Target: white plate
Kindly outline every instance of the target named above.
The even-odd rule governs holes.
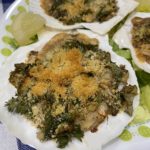
[[[150,122],[145,122],[147,123],[138,124],[134,126],[128,126],[125,131],[122,137],[123,137],[123,139],[119,137],[113,141],[109,144],[108,144],[102,149],[105,150],[134,150],[132,149],[139,150],[150,150]],[[3,17],[0,21],[0,67],[4,61],[10,56],[13,51],[15,51],[15,48],[11,47],[11,43],[13,42],[13,38],[10,32],[10,27],[12,20],[14,16],[22,11],[27,11],[28,9],[28,4],[29,0],[18,0],[13,3],[13,4],[7,11]],[[144,135],[143,135],[139,133],[139,128],[140,130],[142,126],[142,133],[144,133]]]

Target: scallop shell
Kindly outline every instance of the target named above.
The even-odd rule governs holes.
[[[9,113],[6,107],[5,108],[5,103],[15,95],[16,91],[15,87],[10,84],[9,79],[10,72],[15,69],[14,65],[18,63],[25,62],[30,51],[40,51],[45,44],[53,37],[60,32],[51,32],[47,31],[39,35],[39,42],[28,46],[22,47],[15,51],[7,60],[4,65],[0,69],[0,82],[1,80],[0,89],[0,119],[8,128],[10,132],[11,132],[24,143],[34,147],[39,150],[59,150],[56,145],[55,141],[41,142],[36,138],[37,129],[27,120],[20,115],[16,114]],[[117,116],[109,116],[103,123],[99,125],[98,130],[96,133],[86,132],[82,142],[80,142],[74,138],[64,150],[81,150],[79,149],[86,150],[101,150],[102,146],[118,136],[124,129],[127,125],[133,118],[133,116],[131,117],[124,112],[120,112]],[[135,73],[130,64],[127,60],[115,54],[112,49],[108,43],[108,37],[100,36],[90,31],[84,30],[77,30],[76,32],[85,34],[92,38],[96,38],[101,43],[99,48],[110,53],[111,55],[111,60],[118,65],[122,65],[121,64],[125,65],[126,69],[129,70],[129,75],[128,84],[135,85],[138,87],[138,85]],[[133,106],[134,111],[139,103],[139,89],[138,91],[138,95],[134,97]]]
[[[135,50],[131,42],[132,37],[131,32],[132,26],[133,28],[131,20],[135,17],[139,17],[144,18],[150,17],[150,13],[146,13],[138,12],[139,13],[135,13],[131,15],[125,23],[123,27],[119,30],[117,32],[114,36],[113,38],[116,43],[118,44],[120,48],[129,48],[131,52],[132,57],[136,65],[140,68],[146,72],[150,73],[150,65],[149,63],[140,61],[136,54]]]
[[[118,3],[117,4],[119,9],[117,15],[112,18],[109,20],[102,23],[95,22],[91,23],[77,23],[73,25],[64,25],[64,24],[53,17],[46,14],[44,10],[41,6],[41,0],[32,0],[30,3],[29,7],[30,11],[41,15],[42,16],[46,19],[46,25],[50,27],[63,30],[67,30],[81,28],[86,28],[92,30],[94,32],[102,35],[107,33],[108,32],[119,22],[126,16],[135,9],[138,5],[138,3],[134,0],[117,0]]]

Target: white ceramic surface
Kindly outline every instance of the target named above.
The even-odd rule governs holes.
[[[10,44],[10,38],[13,38],[10,32],[9,31],[9,25],[11,24],[12,20],[12,16],[17,14],[25,9],[28,10],[28,7],[27,0],[17,0],[8,10],[5,14],[0,22],[0,67],[1,65],[14,50],[15,52],[15,48],[11,47]],[[129,141],[125,141],[118,138],[113,141],[109,144],[108,144],[102,149],[105,150],[134,150],[132,149],[139,150],[150,150],[150,137],[145,138],[139,134],[138,129],[141,126],[145,126],[149,127],[149,129],[145,131],[150,133],[150,125],[149,121],[145,123],[136,125],[131,127],[127,127],[126,131],[127,130],[130,134],[128,134],[126,135],[131,137]],[[1,147],[0,149],[1,150]]]

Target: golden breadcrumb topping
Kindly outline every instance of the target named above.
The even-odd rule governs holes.
[[[70,25],[72,25],[76,23],[87,22],[103,22],[108,20],[115,16],[118,10],[117,3],[117,1],[115,0],[70,0],[72,1],[64,0],[41,0],[41,5],[45,11],[48,15],[52,16],[65,24]]]
[[[132,43],[135,49],[137,57],[141,60],[139,61],[150,63],[150,18],[144,18],[136,17],[132,19],[133,26],[132,33]]]
[[[97,128],[101,122],[103,122],[108,115],[117,115],[120,111],[124,111],[130,115],[132,115],[133,109],[132,105],[134,96],[137,94],[137,90],[136,86],[127,85],[128,76],[128,72],[125,68],[125,66],[118,66],[112,62],[110,54],[99,49],[99,45],[98,40],[90,38],[83,34],[74,34],[60,33],[52,38],[44,47],[40,52],[30,52],[27,62],[18,64],[15,65],[15,70],[11,72],[9,81],[16,87],[17,91],[16,97],[13,97],[6,105],[10,112],[18,113],[24,116],[28,119],[32,121],[35,126],[39,129],[37,136],[39,139],[44,141],[52,139],[56,139],[59,147],[62,148],[66,146],[70,140],[74,137],[80,140],[83,136],[85,131],[96,132]],[[123,87],[119,90],[120,85]]]

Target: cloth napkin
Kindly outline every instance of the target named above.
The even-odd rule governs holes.
[[[0,125],[0,150],[36,150],[26,145],[22,144],[20,140],[16,139],[7,129],[1,122]],[[15,0],[0,0],[0,18],[1,18],[3,14],[7,9]]]

